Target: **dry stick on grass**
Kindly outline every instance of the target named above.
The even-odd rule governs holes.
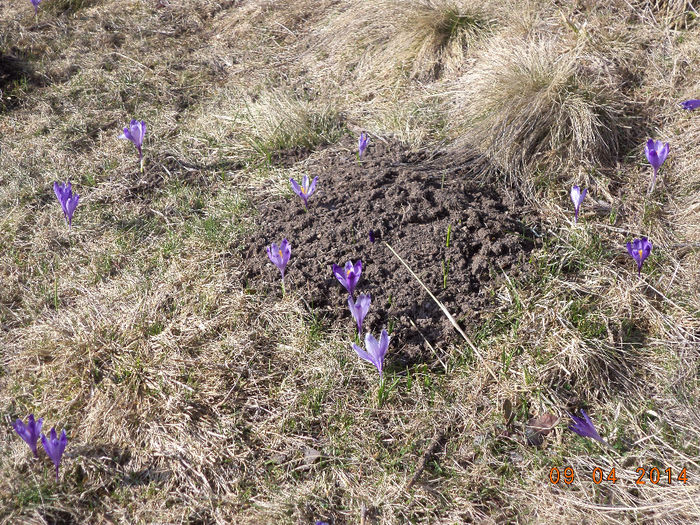
[[[417,481],[425,469],[427,463],[434,453],[442,439],[447,434],[447,429],[436,433],[422,457],[418,467],[416,471],[406,487],[406,490],[410,490]]]
[[[496,375],[478,350],[461,328],[459,326],[453,317],[446,308],[431,292],[415,273],[411,269],[407,264],[388,243],[383,242],[408,270],[411,274],[427,292],[447,317],[450,322],[467,343],[489,372],[495,381],[499,381]]]

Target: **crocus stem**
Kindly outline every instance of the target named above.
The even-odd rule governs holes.
[[[56,477],[56,481],[58,484],[59,480],[59,467],[57,466],[55,466]]]
[[[140,159],[140,172],[143,173],[144,169],[144,165],[143,158],[142,156]]]
[[[286,293],[285,289],[284,280],[282,280],[281,283],[283,295],[283,299],[285,297]]]

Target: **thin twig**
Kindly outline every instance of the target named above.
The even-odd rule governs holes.
[[[433,455],[439,444],[445,435],[446,431],[440,431],[435,434],[428,447],[424,453],[414,475],[406,486],[406,490],[410,490],[417,481],[425,469],[429,460]]]
[[[426,291],[440,308],[453,326],[460,334],[490,373],[494,380],[499,381],[495,373],[487,363],[479,351],[464,332],[459,326],[453,317],[446,308],[430,291],[427,287],[390,245],[384,241],[384,243],[408,270],[411,274]]]

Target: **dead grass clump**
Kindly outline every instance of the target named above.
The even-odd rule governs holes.
[[[575,49],[563,51],[552,41],[522,43],[507,40],[499,40],[485,52],[475,67],[460,80],[460,92],[453,114],[454,125],[463,140],[474,144],[504,170],[522,177],[519,181],[529,186],[539,176],[549,180],[573,165],[601,166],[613,161],[628,141],[629,131],[626,127],[627,116],[624,97],[615,87],[615,79],[608,73],[598,73],[596,56],[584,56]]]
[[[483,7],[473,2],[460,0],[420,0],[407,2],[398,0],[380,0],[372,5],[371,9],[358,9],[354,2],[324,30],[318,49],[332,58],[334,66],[341,64],[356,76],[367,80],[371,78],[383,84],[393,84],[395,80],[406,75],[415,79],[433,79],[439,77],[445,72],[458,70],[463,61],[466,51],[494,26],[494,16]]]
[[[341,137],[344,132],[343,118],[334,105],[328,102],[321,104],[313,101],[303,100],[295,96],[278,92],[269,92],[242,108],[235,117],[237,132],[237,144],[234,148],[237,156],[256,163],[265,162],[269,163],[280,155],[309,151],[319,146],[333,143]]]

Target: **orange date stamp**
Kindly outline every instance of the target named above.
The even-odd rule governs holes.
[[[663,470],[656,467],[649,469],[642,467],[638,467],[635,472],[639,475],[635,482],[636,485],[644,485],[648,482],[655,485],[660,483],[669,485],[681,483],[686,485],[687,481],[687,475],[685,467],[678,472],[674,472],[670,467]],[[554,467],[550,470],[549,477],[549,481],[553,484],[557,484],[561,481],[568,486],[573,483],[576,476],[573,468],[568,466],[561,469]],[[595,467],[590,474],[590,477],[595,484],[608,483],[616,484],[619,479],[616,475],[614,466],[608,472],[599,467]]]

